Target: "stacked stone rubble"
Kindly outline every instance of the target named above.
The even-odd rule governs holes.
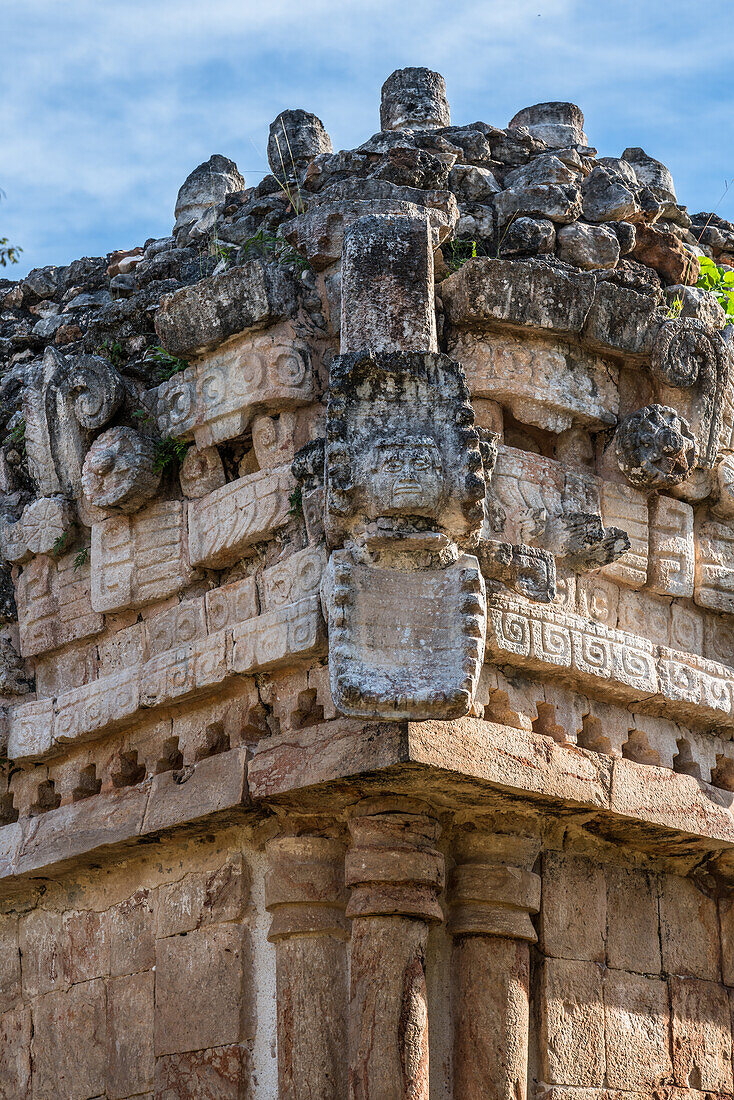
[[[598,158],[574,104],[544,103],[519,111],[508,128],[453,124],[440,74],[411,67],[384,83],[379,132],[356,150],[334,152],[321,120],[304,110],[282,112],[269,131],[270,176],[248,189],[232,161],[212,156],[181,187],[172,238],[2,284],[0,399],[6,434],[0,450],[0,1095],[19,1100],[204,1097],[306,1100],[479,1100],[706,1100],[733,1095],[734,925],[734,387],[731,329],[713,294],[695,287],[699,254],[734,263],[734,226],[679,206],[669,170],[638,148]]]

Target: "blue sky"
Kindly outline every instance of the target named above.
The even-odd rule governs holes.
[[[378,129],[380,85],[393,68],[424,64],[445,74],[454,123],[481,120],[504,127],[518,108],[543,100],[572,100],[584,109],[588,139],[604,155],[618,155],[627,145],[642,146],[672,170],[679,198],[693,211],[714,209],[734,221],[734,5],[690,0],[414,0],[17,0],[0,0],[0,185],[7,196],[0,202],[0,235],[24,247],[22,262],[12,270],[12,278],[46,263],[64,264],[81,255],[98,255],[170,233],[177,189],[193,167],[217,151],[234,159],[251,185],[267,171],[265,151],[269,121],[288,106],[313,110],[322,118],[336,148],[352,148]]]

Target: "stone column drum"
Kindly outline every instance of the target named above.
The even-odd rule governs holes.
[[[534,839],[472,832],[460,838],[453,853],[457,863],[451,876],[449,930],[454,938],[454,1005],[454,1096],[463,1100],[526,1100],[527,1086],[529,1015],[529,944],[538,940],[529,915],[540,910],[540,878],[529,870],[540,847]]]
[[[267,845],[266,909],[273,914],[268,939],[276,944],[276,962],[279,1100],[345,1100],[347,1075],[346,1046],[347,969],[344,873],[344,846],[336,840],[311,836],[294,836],[272,839]]]
[[[346,857],[346,883],[353,888],[346,914],[352,919],[349,1100],[429,1100],[428,1021],[425,969],[425,953],[430,922],[443,920],[438,898],[444,878],[443,856],[435,847],[440,827],[425,804],[416,801],[382,799],[360,803],[350,824],[353,845]]]

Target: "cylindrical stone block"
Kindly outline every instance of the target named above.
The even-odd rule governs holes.
[[[410,129],[415,130],[442,128],[450,125],[450,110],[447,98],[444,78],[438,73],[423,67],[410,67],[394,71],[383,84],[381,92],[380,122],[382,130]]]
[[[352,920],[349,1100],[429,1100],[428,1050],[428,1012],[425,971],[425,955],[429,924],[443,917],[437,897],[443,883],[443,856],[434,848],[439,824],[419,806],[403,802],[388,806],[361,806],[350,824],[353,844],[346,861],[346,882],[354,888],[347,911]]]
[[[346,1029],[347,981],[345,894],[343,879],[344,846],[329,838],[301,836],[273,839],[266,847],[269,865],[266,883],[266,907],[273,915],[268,939],[276,944],[276,977],[278,1020],[278,1071],[280,1100],[343,1100],[347,1090]]]
[[[538,911],[540,903],[540,878],[529,870],[539,849],[537,840],[512,836],[468,833],[455,846],[456,865],[451,878],[449,929],[454,937],[454,1095],[465,1100],[526,1100],[527,1086],[529,1014],[529,944],[537,939],[529,914]]]
[[[341,297],[341,354],[367,350],[384,352],[401,351],[437,351],[432,234],[427,218],[401,215],[367,215],[351,223],[345,231],[342,252]]]

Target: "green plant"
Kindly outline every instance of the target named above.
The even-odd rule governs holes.
[[[672,320],[677,319],[681,314],[683,302],[682,293],[679,292],[670,302],[667,314],[665,319]]]
[[[519,212],[514,212],[510,217],[497,243],[496,258],[500,258],[502,246],[509,231],[514,222],[519,217]]]
[[[124,366],[127,358],[124,347],[118,342],[105,339],[102,344],[95,347],[95,353],[100,356],[107,359],[115,367],[120,368]]]
[[[142,408],[134,411],[132,414],[139,422],[141,426],[146,425],[154,424],[154,418],[152,417],[147,409]]]
[[[296,516],[301,515],[303,511],[302,490],[300,485],[293,490],[289,496],[289,514]]]
[[[187,441],[170,437],[156,441],[154,448],[154,471],[163,472],[170,466],[181,464],[191,444]]]
[[[699,256],[700,274],[696,285],[713,292],[726,315],[728,323],[734,323],[734,271],[719,266],[707,256]]]
[[[19,262],[19,256],[23,249],[17,246],[12,246],[8,244],[8,238],[4,237],[0,239],[0,266],[6,267],[7,265]]]
[[[12,445],[24,455],[26,448],[25,444],[26,424],[25,419],[21,417],[9,433],[9,439]]]
[[[187,369],[189,365],[188,361],[176,357],[170,354],[161,345],[156,345],[148,347],[144,355],[144,361],[154,362],[159,366],[156,374],[159,382],[166,381],[175,375]]]
[[[451,273],[458,271],[468,259],[475,258],[478,256],[478,246],[476,240],[470,240],[460,239],[449,242],[442,250],[446,265]]]
[[[83,547],[76,555],[74,559],[74,573],[80,569],[86,564],[89,559],[89,547]]]
[[[67,546],[69,539],[69,532],[64,532],[55,539],[52,549],[52,556],[55,558],[63,554]]]
[[[241,247],[241,255],[243,260],[258,258],[268,259],[284,265],[292,264],[302,270],[310,269],[309,262],[282,238],[261,229],[254,235],[246,240]]]
[[[223,245],[216,236],[211,243],[211,249],[213,253],[219,260],[224,262],[225,269],[231,264],[235,250],[230,246]]]

